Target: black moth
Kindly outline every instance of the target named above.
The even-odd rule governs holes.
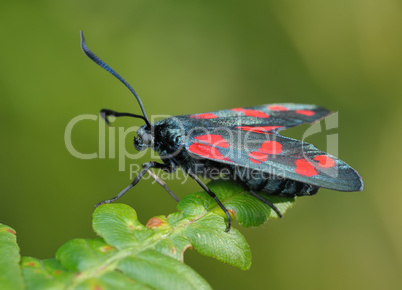
[[[319,150],[310,144],[279,135],[278,131],[305,123],[317,122],[331,112],[319,106],[299,104],[276,104],[245,108],[231,109],[201,114],[177,116],[164,119],[154,124],[150,123],[141,101],[134,89],[117,73],[87,48],[81,31],[81,47],[84,53],[97,64],[119,79],[136,97],[143,115],[117,112],[107,109],[101,110],[101,115],[108,124],[108,116],[120,117],[125,116],[142,119],[146,123],[137,132],[134,142],[135,149],[139,151],[151,148],[159,153],[162,163],[152,161],[143,164],[143,169],[128,186],[112,199],[101,202],[97,205],[114,202],[139,182],[147,172],[177,200],[179,199],[168,189],[168,186],[148,169],[155,168],[171,173],[180,167],[191,177],[213,198],[226,214],[228,221],[227,232],[231,228],[231,217],[227,210],[213,192],[200,180],[199,175],[212,178],[222,173],[244,186],[251,194],[271,207],[281,218],[281,213],[273,204],[256,193],[260,191],[270,195],[291,196],[314,195],[320,187],[341,191],[362,191],[364,186],[362,179],[356,171],[344,162],[333,156]]]

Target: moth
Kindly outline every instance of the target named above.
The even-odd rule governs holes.
[[[314,123],[329,115],[331,111],[315,105],[295,104],[273,104],[242,108],[237,108],[205,113],[170,117],[152,124],[149,120],[141,100],[135,90],[115,71],[87,48],[84,37],[81,31],[81,48],[88,57],[123,83],[135,97],[142,112],[141,115],[104,109],[99,113],[109,125],[108,117],[131,117],[143,120],[145,124],[138,129],[134,142],[135,149],[141,151],[150,148],[158,152],[161,162],[152,161],[142,164],[143,168],[130,184],[115,197],[101,202],[96,205],[114,202],[139,182],[147,172],[177,200],[179,199],[169,190],[164,181],[151,172],[152,168],[159,169],[172,173],[180,168],[193,179],[213,198],[226,215],[228,222],[226,232],[231,229],[231,217],[228,211],[217,197],[198,176],[210,178],[224,176],[244,186],[249,193],[268,205],[281,217],[280,211],[269,201],[256,192],[260,192],[270,195],[276,195],[289,197],[314,195],[320,187],[338,191],[361,191],[364,187],[363,180],[355,170],[343,161],[329,154],[319,150],[311,144],[280,135],[279,131],[306,123]]]

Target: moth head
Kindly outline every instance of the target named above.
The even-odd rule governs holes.
[[[148,148],[153,146],[154,142],[154,137],[151,132],[148,125],[144,125],[137,130],[137,137],[134,137],[134,146],[137,151],[142,151]]]

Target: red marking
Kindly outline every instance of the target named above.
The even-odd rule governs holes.
[[[194,143],[189,146],[189,151],[193,152],[194,153],[211,159],[220,160],[230,161],[228,158],[223,156],[216,147],[213,147],[209,145],[205,144],[198,143]]]
[[[313,165],[309,163],[306,159],[299,159],[297,160],[296,161],[296,167],[295,172],[301,175],[308,176],[310,177],[318,174]]]
[[[258,164],[267,160],[269,154],[280,154],[282,151],[282,146],[279,142],[275,141],[267,141],[263,142],[260,148],[256,151],[248,153],[248,154],[251,158],[248,159],[253,162]]]
[[[25,264],[28,266],[36,266],[36,263],[32,262],[30,262]]]
[[[239,126],[234,128],[246,131],[250,131],[252,132],[264,134],[264,133],[272,131],[278,128],[281,128],[281,126],[263,126],[259,127],[247,126]]]
[[[14,235],[16,235],[16,232],[9,228],[5,228],[1,231],[4,231],[10,233]]]
[[[268,154],[280,154],[282,151],[282,146],[279,142],[275,141],[265,141],[261,146],[258,151],[258,152]]]
[[[264,153],[262,153],[258,151],[248,153],[248,154],[251,158],[248,159],[255,163],[259,164],[257,163],[265,162],[267,159],[268,155]]]
[[[269,115],[268,115],[261,111],[257,110],[252,110],[241,108],[234,108],[236,109],[232,109],[232,111],[242,112],[247,116],[254,117],[265,118],[269,118]]]
[[[252,162],[258,164],[259,164],[261,163],[262,162],[251,158],[247,158]]]
[[[269,108],[267,109],[274,111],[288,111],[289,109],[283,106],[277,105],[271,105],[266,107]]]
[[[231,209],[228,209],[229,214],[234,217],[235,215],[236,217],[236,213],[235,210]]]
[[[114,249],[112,246],[104,246],[100,248],[101,252],[107,252]]]
[[[321,167],[328,168],[332,167],[336,164],[335,163],[334,159],[331,158],[325,155],[320,155],[313,158],[313,159],[319,162],[319,164]]]
[[[189,117],[200,119],[210,119],[217,118],[219,117],[212,113],[205,113],[203,114],[192,115]]]
[[[229,146],[229,145],[221,135],[213,134],[205,134],[207,135],[202,135],[195,137],[195,139],[208,143],[212,145],[224,148],[228,148]]]
[[[164,224],[166,223],[161,219],[157,217],[152,217],[154,218],[149,219],[147,223],[146,222],[146,227],[151,228],[159,227],[163,225]]]
[[[314,111],[308,110],[296,110],[295,112],[299,114],[308,116],[312,116],[316,113]]]
[[[62,273],[62,271],[61,270],[57,270],[53,273],[56,275],[58,275]]]

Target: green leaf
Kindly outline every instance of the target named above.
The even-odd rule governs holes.
[[[233,227],[229,233],[225,232],[226,226],[222,221],[221,217],[214,214],[207,214],[204,218],[186,228],[181,232],[176,233],[172,238],[179,234],[182,235],[187,236],[193,247],[199,252],[204,255],[212,257],[218,260],[240,268],[240,269],[245,270],[249,269],[251,265],[251,251],[245,239],[238,230]]]
[[[133,279],[157,289],[212,289],[205,281],[188,266],[168,256],[162,254],[155,250],[149,249],[134,256],[128,257],[119,262],[118,269],[126,274]]]
[[[152,234],[151,230],[147,228],[138,221],[136,212],[128,206],[115,206],[115,204],[107,204],[97,208],[94,214],[93,228],[101,236],[111,245],[119,249],[140,244],[140,242],[148,236]]]
[[[268,205],[262,202],[250,194],[242,187],[234,183],[219,180],[208,182],[208,187],[213,191],[229,211],[231,215],[235,217],[242,226],[248,227],[261,225],[271,218],[278,218],[277,213]],[[219,214],[225,218],[225,214],[215,202],[208,194],[204,192],[188,194],[178,205],[178,209],[182,211],[186,214],[190,214],[207,209]],[[271,196],[260,192],[260,196],[269,201],[276,206],[283,215],[293,205],[295,198],[275,196]]]
[[[47,260],[41,261],[37,259],[30,257],[23,257],[21,263],[22,271],[26,286],[26,289],[65,289],[65,285],[68,280],[72,278],[74,274],[66,271],[61,267],[59,262],[55,260]]]
[[[24,284],[21,272],[19,265],[20,259],[19,248],[16,242],[16,232],[12,228],[2,224],[0,224],[0,289],[23,289]]]
[[[15,232],[10,228],[4,226],[0,227],[0,252],[0,269],[7,275],[0,275],[8,278],[0,280],[5,286],[0,289],[23,289],[23,279],[27,289],[184,289],[211,289],[210,285],[197,273],[183,262],[184,253],[190,246],[202,254],[245,270],[251,267],[251,251],[243,235],[233,227],[230,232],[224,232],[227,226],[226,215],[211,197],[205,191],[186,195],[177,207],[179,211],[166,216],[157,216],[150,219],[146,225],[141,224],[134,209],[125,204],[105,204],[98,207],[93,214],[93,228],[100,238],[96,239],[76,239],[69,241],[59,248],[56,254],[56,259],[40,260],[24,256],[21,263],[22,277],[18,265],[18,247],[15,242]],[[237,219],[242,226],[258,226],[272,218],[277,218],[276,212],[236,184],[222,181],[213,181],[207,185],[215,193],[228,210],[233,219]],[[284,214],[293,204],[294,198],[262,196],[272,203]]]
[[[66,269],[73,271],[80,272],[85,271],[94,267],[106,261],[117,252],[117,250],[104,242],[102,239],[84,240],[86,239],[75,239],[68,242],[61,247],[59,249],[56,254],[56,257]]]

